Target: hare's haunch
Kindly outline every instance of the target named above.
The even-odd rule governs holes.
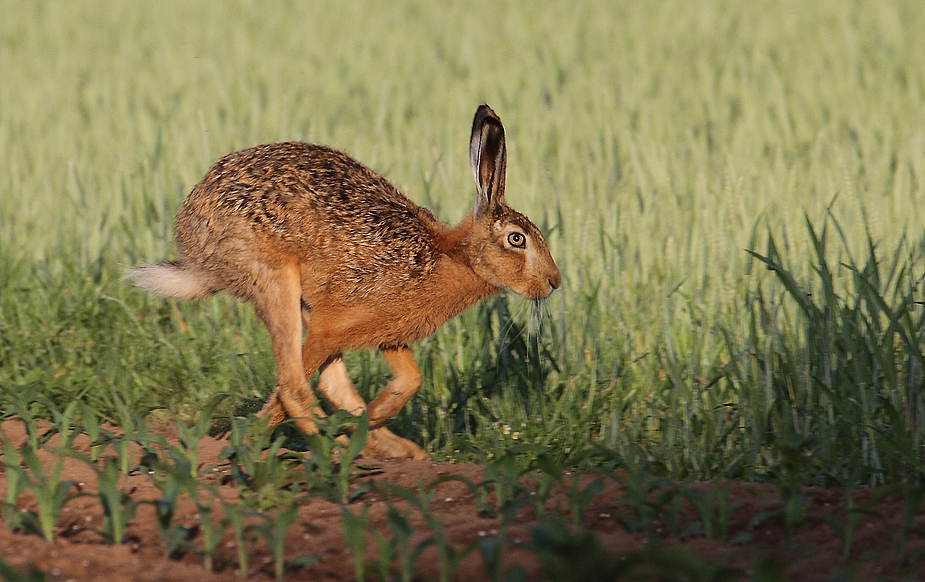
[[[136,284],[166,296],[195,300],[223,290],[252,304],[269,331],[276,363],[278,385],[263,411],[276,423],[290,415],[306,434],[316,432],[312,414],[321,414],[307,379],[319,369],[318,391],[334,406],[358,414],[367,410],[371,428],[365,453],[422,459],[425,453],[410,441],[397,437],[381,425],[416,393],[422,379],[407,344],[431,334],[440,324],[484,298],[506,288],[532,300],[545,298],[560,285],[560,275],[540,232],[527,218],[508,207],[504,199],[506,152],[502,122],[486,104],[476,111],[470,142],[471,167],[477,188],[474,210],[454,228],[439,222],[431,212],[414,204],[381,176],[343,153],[323,146],[293,142],[262,145],[221,157],[188,196],[177,215],[175,238],[178,260],[137,267],[126,276]],[[350,382],[341,353],[358,348],[380,348],[395,377],[367,406]]]

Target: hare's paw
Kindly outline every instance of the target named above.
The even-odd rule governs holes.
[[[317,401],[310,391],[289,391],[288,393],[277,387],[257,416],[268,418],[268,427],[271,428],[288,419],[292,418],[296,427],[306,435],[313,435],[319,431],[313,419],[313,416],[325,417],[325,413],[318,405]]]
[[[279,398],[278,394],[274,390],[274,392],[261,410],[257,414],[258,417],[268,417],[268,427],[272,427],[284,421],[288,416]]]
[[[421,447],[406,439],[399,437],[384,427],[378,427],[369,431],[366,444],[362,452],[364,456],[380,457],[401,459],[424,460],[428,458],[427,454]]]

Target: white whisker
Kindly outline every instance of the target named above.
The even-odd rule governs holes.
[[[508,335],[512,329],[517,329],[516,320],[523,308],[521,308],[515,313],[508,313],[508,319],[501,332],[501,340],[499,348],[508,345],[515,340],[521,337],[524,329],[518,329],[518,333],[508,341]]]

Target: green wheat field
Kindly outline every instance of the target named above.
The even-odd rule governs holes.
[[[591,444],[654,464],[674,479],[765,479],[790,451],[799,450],[805,485],[832,479],[862,485],[888,484],[925,477],[925,99],[925,13],[917,0],[636,2],[607,0],[343,3],[0,1],[0,406],[42,398],[60,407],[77,399],[112,421],[134,412],[192,420],[216,394],[228,393],[218,412],[241,415],[258,410],[276,382],[268,336],[249,307],[222,296],[189,305],[145,294],[119,279],[130,266],[172,257],[173,216],[186,195],[219,155],[260,143],[296,139],[332,145],[365,162],[448,223],[462,219],[475,198],[466,149],[471,119],[478,104],[488,102],[505,122],[508,139],[507,200],[542,228],[564,278],[537,321],[521,298],[505,294],[465,313],[413,347],[425,378],[421,392],[389,426],[426,447],[434,459],[485,461],[523,443],[567,466]],[[367,398],[388,380],[388,368],[375,353],[353,353],[347,359],[354,382]]]

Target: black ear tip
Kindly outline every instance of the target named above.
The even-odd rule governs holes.
[[[494,111],[486,104],[481,104],[475,113],[473,125],[475,127],[480,127],[486,120],[490,119],[496,122],[500,125],[500,119]]]

